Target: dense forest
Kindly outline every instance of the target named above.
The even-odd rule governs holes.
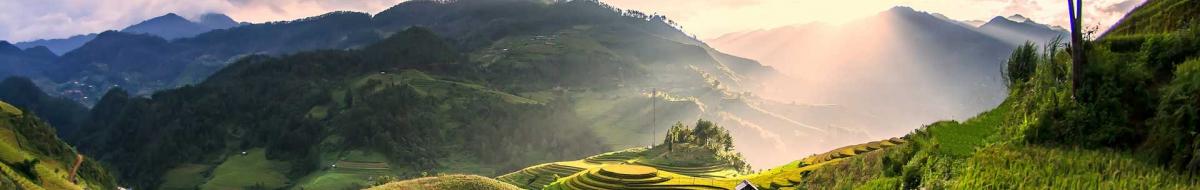
[[[346,149],[364,149],[383,153],[394,163],[411,166],[408,176],[444,167],[438,160],[452,154],[467,154],[481,163],[500,168],[515,168],[549,158],[577,157],[606,150],[594,135],[571,119],[569,110],[563,110],[558,102],[535,102],[466,82],[441,79],[424,74],[421,70],[434,73],[459,65],[460,54],[427,29],[412,27],[378,44],[360,50],[346,51],[321,51],[297,54],[281,58],[251,57],[234,64],[198,85],[160,92],[150,98],[134,97],[118,89],[110,91],[95,108],[77,143],[80,149],[116,166],[123,178],[139,186],[153,186],[165,171],[178,164],[219,159],[221,152],[234,152],[256,147],[266,147],[268,159],[289,161],[295,165],[288,174],[298,177],[320,168],[320,155]]]
[[[241,155],[254,155],[257,149],[265,149],[265,162],[291,166],[269,171],[283,175],[280,183],[246,184],[271,188],[314,185],[311,179],[342,171],[334,164],[344,162],[384,164],[389,171],[378,174],[410,177],[445,171],[495,175],[540,162],[577,158],[610,150],[612,144],[595,132],[593,120],[581,117],[578,98],[592,91],[621,91],[622,95],[605,97],[636,96],[637,89],[647,85],[686,89],[706,94],[722,94],[722,89],[749,88],[753,73],[770,73],[770,69],[754,62],[715,52],[683,33],[664,17],[617,9],[596,1],[564,1],[560,2],[463,0],[459,1],[407,1],[373,16],[358,13],[338,12],[296,21],[240,26],[167,42],[152,36],[106,32],[87,45],[64,56],[63,60],[84,60],[84,54],[107,56],[120,63],[153,62],[152,66],[127,67],[170,77],[179,64],[169,61],[180,57],[154,57],[154,51],[185,51],[222,50],[222,55],[232,55],[239,51],[225,46],[263,50],[279,47],[292,48],[242,57],[197,84],[147,94],[125,91],[126,87],[145,90],[144,86],[126,85],[108,90],[87,115],[79,132],[69,138],[80,150],[111,165],[125,185],[150,189],[168,183],[173,187],[209,186],[225,176],[221,169]],[[288,54],[274,54],[318,47],[321,41],[293,39],[308,35],[328,37],[338,33],[376,30],[387,34],[388,38],[339,41],[346,49],[319,50]],[[248,36],[270,36],[279,43],[250,43],[256,40],[238,40]],[[202,182],[179,182],[178,176],[200,175]],[[204,168],[193,174],[175,174],[193,166]],[[63,73],[93,73],[85,66]],[[151,51],[127,51],[122,48],[144,48]],[[107,48],[88,48],[106,44],[113,45]],[[272,31],[291,31],[281,36]]]

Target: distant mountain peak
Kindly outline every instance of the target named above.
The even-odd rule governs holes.
[[[199,24],[215,29],[225,29],[235,27],[240,24],[228,16],[224,14],[218,13],[206,13],[208,14],[201,15],[198,20]]]
[[[135,33],[142,33],[156,35],[168,39],[174,39],[194,36],[198,34],[212,30],[212,28],[188,20],[174,13],[168,13],[168,14],[150,19],[128,27],[122,30],[122,32]]]
[[[1007,19],[1016,22],[1023,22],[1030,21],[1028,18],[1020,14],[1015,14],[1005,18]]]
[[[19,48],[12,44],[6,41],[0,40],[0,53],[6,53],[21,52],[20,48]]]
[[[1017,22],[1002,16],[996,16],[987,22],[989,24],[1008,23],[1017,23]]]
[[[179,20],[188,21],[187,19],[174,13],[167,13],[167,14],[153,18],[147,21],[160,20]]]
[[[887,12],[917,12],[916,10],[910,7],[904,6],[897,6],[890,8]]]

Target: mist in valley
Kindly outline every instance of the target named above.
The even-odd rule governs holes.
[[[727,109],[733,115],[752,115],[766,113],[787,119],[794,129],[780,128],[787,125],[762,125],[769,117],[726,119],[725,125],[732,125],[738,149],[747,155],[747,160],[757,168],[779,165],[803,156],[861,142],[902,136],[927,124],[942,120],[964,120],[1001,103],[1006,96],[1001,67],[1011,49],[1010,45],[971,26],[933,14],[897,7],[874,16],[839,25],[813,23],[731,34],[705,41],[718,50],[758,61],[780,72],[764,80],[763,86],[751,90],[757,100],[742,109]]]

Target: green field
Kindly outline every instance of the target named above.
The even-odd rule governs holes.
[[[199,185],[204,184],[207,180],[205,173],[206,172],[212,169],[212,166],[200,164],[184,164],[169,170],[165,175],[163,184],[159,187],[162,189],[195,189],[199,187]]]
[[[286,187],[291,183],[285,175],[290,167],[289,163],[268,160],[265,156],[265,151],[260,148],[248,150],[246,155],[236,155],[230,156],[223,162],[214,169],[211,179],[201,185],[201,189],[241,189],[255,187],[261,187],[271,189]]]

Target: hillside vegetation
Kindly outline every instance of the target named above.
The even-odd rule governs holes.
[[[727,130],[709,121],[699,120],[692,128],[679,123],[675,124],[662,143],[649,148],[634,148],[591,156],[581,160],[557,162],[538,165],[497,177],[498,180],[530,189],[540,189],[553,183],[563,187],[572,186],[570,180],[583,180],[591,175],[601,175],[600,170],[613,165],[634,165],[652,168],[655,172],[643,172],[667,176],[677,176],[672,178],[657,178],[640,185],[650,188],[668,184],[684,184],[681,179],[698,179],[732,177],[746,174],[751,170],[740,154],[735,151]]]
[[[1103,39],[1090,42],[1087,50],[1088,60],[1078,92],[1072,92],[1070,81],[1070,58],[1063,47],[1053,44],[1040,48],[1028,43],[1013,53],[1007,72],[1010,91],[1009,98],[1000,106],[964,122],[947,121],[931,124],[905,136],[911,143],[856,157],[846,161],[824,166],[809,173],[800,183],[806,188],[925,189],[1059,189],[1068,188],[1093,189],[1200,189],[1200,179],[1195,177],[1199,163],[1194,151],[1200,110],[1196,107],[1200,92],[1197,64],[1200,46],[1196,43],[1200,32],[1192,28],[1152,34],[1120,35],[1116,33]],[[1150,8],[1170,1],[1152,1],[1130,15],[1146,15],[1148,11],[1163,11]],[[1154,17],[1162,20],[1154,22],[1171,22],[1170,17]]]
[[[996,108],[964,121],[943,121],[927,125],[902,137],[845,147],[756,173],[727,176],[689,176],[663,171],[669,169],[634,161],[645,152],[665,146],[660,145],[650,149],[635,149],[598,155],[588,159],[619,161],[614,163],[591,166],[568,162],[545,164],[500,177],[501,181],[536,189],[540,181],[522,176],[549,175],[557,179],[544,189],[689,189],[730,188],[739,181],[746,180],[763,189],[1200,189],[1200,158],[1195,151],[1200,122],[1200,63],[1200,33],[1192,24],[1154,33],[1127,34],[1114,33],[1103,39],[1089,41],[1085,47],[1064,47],[1055,42],[1039,48],[1032,44],[1023,45],[1013,52],[1004,74],[1009,88],[1009,97]],[[1071,61],[1067,51],[1085,51],[1089,59],[1079,84],[1070,83]],[[1163,11],[1166,1],[1152,1],[1130,15],[1147,15],[1146,11]],[[1157,23],[1178,21],[1170,17],[1153,17]],[[723,137],[709,139],[721,144]]]
[[[30,190],[49,189],[116,189],[116,181],[101,164],[91,159],[78,154],[73,148],[57,138],[52,128],[35,116],[5,102],[0,101],[0,189],[26,189]]]

